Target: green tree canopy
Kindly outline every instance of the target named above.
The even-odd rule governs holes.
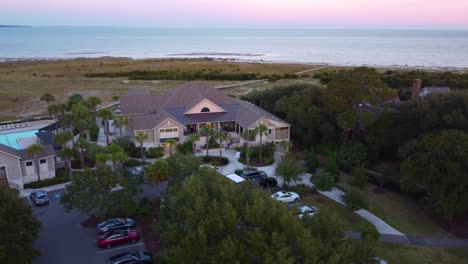
[[[312,176],[311,180],[317,190],[322,191],[328,191],[332,189],[335,185],[335,180],[333,176],[328,172],[323,170],[319,170]]]
[[[276,171],[281,178],[283,178],[285,185],[288,186],[293,182],[300,180],[300,175],[305,172],[305,168],[299,160],[292,156],[288,156],[284,157],[280,164],[277,165]]]
[[[302,225],[301,221],[288,211],[286,207],[274,200],[266,193],[252,185],[240,188],[213,170],[203,170],[204,175],[195,175],[187,179],[185,183],[171,188],[166,201],[166,221],[163,225],[163,235],[167,243],[167,259],[169,263],[221,263],[225,262],[234,263],[317,263],[321,246],[318,240],[313,238],[308,230]]]
[[[73,209],[77,209],[86,214],[96,216],[101,218],[105,216],[121,214],[123,216],[129,216],[135,206],[135,196],[142,191],[138,181],[121,177],[115,177],[110,166],[106,165],[98,164],[95,170],[87,169],[81,174],[76,174],[71,178],[71,183],[66,186],[66,191],[62,196],[60,201],[64,206],[68,213]]]
[[[163,197],[163,191],[162,184],[165,182],[169,181],[169,180],[171,176],[171,171],[169,165],[167,161],[163,159],[159,159],[155,161],[150,165],[146,167],[146,174],[148,177],[148,181],[152,182],[157,184],[160,192],[160,196],[162,200]]]
[[[36,218],[33,214],[31,207],[21,198],[19,196],[17,190],[10,188],[6,185],[0,183],[0,228],[1,232],[0,239],[0,263],[9,264],[29,264],[39,253],[33,246],[34,241],[38,236],[41,227],[41,223]]]
[[[438,215],[451,219],[456,216],[467,212],[468,208],[468,133],[457,130],[446,130],[436,134],[430,134],[426,135],[419,140],[414,140],[409,142],[400,148],[400,154],[403,160],[401,168],[402,173],[401,186],[404,190],[412,192],[421,191],[425,192],[423,202],[426,208]]]

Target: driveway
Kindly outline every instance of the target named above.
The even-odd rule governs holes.
[[[42,229],[37,240],[35,242],[35,247],[43,254],[33,261],[34,264],[92,264],[105,263],[108,258],[113,255],[128,251],[146,250],[141,239],[139,242],[126,244],[108,249],[101,249],[96,246],[96,240],[97,236],[95,228],[85,228],[80,224],[88,218],[88,216],[74,209],[71,213],[67,213],[63,207],[59,202],[60,197],[65,190],[49,191],[48,193],[51,203],[48,205],[37,207],[31,204],[27,197],[24,198],[25,202],[32,206],[34,214],[42,224]],[[143,195],[151,198],[158,197],[158,188],[145,184],[143,186],[144,191]]]

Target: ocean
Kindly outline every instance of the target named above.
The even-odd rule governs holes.
[[[232,58],[245,61],[253,61],[341,65],[393,66],[424,67],[443,67],[468,68],[468,31],[420,30],[385,30],[323,29],[192,29],[105,27],[0,27],[0,61],[31,59],[58,59],[84,57],[129,57],[137,59],[149,58],[188,57],[201,57]]]

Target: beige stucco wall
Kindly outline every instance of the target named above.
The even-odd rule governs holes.
[[[167,119],[159,125],[160,126],[155,127],[154,134],[155,134],[154,141],[156,145],[159,145],[160,144],[160,140],[159,133],[160,129],[165,128],[170,128],[177,127],[179,140],[183,140],[183,126],[170,119]]]
[[[46,158],[47,166],[45,169],[40,166],[40,176],[41,180],[44,179],[49,179],[55,177],[55,169],[53,157],[48,157]],[[25,163],[31,161],[33,162],[33,168],[34,168],[29,174],[26,169],[23,172],[23,182],[26,183],[37,181],[36,166],[35,161],[33,160],[23,160],[25,161],[21,161],[21,167],[26,168]]]
[[[7,176],[8,180],[21,180],[21,171],[20,167],[19,158],[10,155],[2,152],[0,152],[0,166],[2,165],[6,165],[7,169]]]

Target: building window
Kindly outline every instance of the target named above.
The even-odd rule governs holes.
[[[272,128],[268,129],[268,134],[271,135],[272,133],[272,129],[270,129]]]
[[[206,107],[202,108],[201,111],[202,113],[206,112],[210,112],[210,109]]]
[[[160,133],[167,133],[176,132],[179,130],[176,128],[166,128],[164,129],[160,129]]]
[[[46,159],[40,159],[40,164],[45,164],[46,163]]]
[[[27,163],[26,161],[26,166],[28,166],[28,167],[33,165],[33,162],[32,161],[28,161]]]

